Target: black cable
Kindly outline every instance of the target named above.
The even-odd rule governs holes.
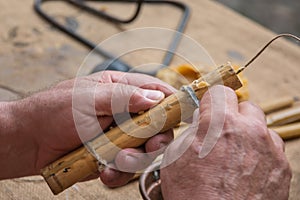
[[[6,85],[1,85],[0,83],[0,89],[6,90],[7,91],[19,97],[23,97],[25,94],[22,92],[18,91],[13,88]]]
[[[68,2],[74,5],[83,9],[84,9],[92,14],[93,14],[100,17],[113,23],[118,23],[127,24],[133,22],[138,16],[141,10],[142,5],[144,1],[145,0],[137,0],[136,2],[137,4],[136,9],[133,15],[133,16],[128,19],[123,20],[114,16],[109,15],[102,11],[97,10],[87,5],[86,4],[84,0],[69,0]],[[106,0],[101,0],[104,1]]]
[[[125,0],[121,2],[123,3],[130,3],[137,2],[138,4],[136,11],[133,17],[125,22],[125,20],[119,20],[112,18],[114,17],[108,16],[111,18],[106,18],[113,22],[128,23],[133,21],[138,15],[139,14],[142,3],[155,4],[169,4],[174,6],[182,10],[183,14],[176,30],[177,32],[173,38],[173,42],[171,43],[165,56],[162,63],[162,67],[170,65],[171,62],[174,56],[174,54],[180,42],[180,40],[188,22],[189,17],[190,15],[190,11],[189,7],[185,4],[180,2],[165,0],[143,0],[139,1],[135,0]],[[104,12],[100,12],[88,6],[84,5],[83,0],[70,0],[71,2],[75,4],[83,7],[90,12],[97,15],[102,17],[103,16],[107,16]],[[120,2],[119,0],[103,0],[101,1],[114,2]],[[88,0],[91,1],[100,1],[98,0]]]
[[[69,29],[55,20],[54,18],[50,16],[42,10],[41,6],[43,2],[56,1],[62,1],[60,0],[35,0],[34,7],[35,11],[42,17],[56,28],[65,33],[71,37],[87,47],[88,48],[92,50],[95,49],[96,52],[100,54],[104,57],[108,59],[115,59],[115,56],[110,53],[106,51],[101,48],[97,48],[97,45],[83,37],[77,33],[72,30]]]
[[[244,70],[260,56],[273,42],[282,37],[285,37],[293,39],[298,42],[300,42],[300,37],[298,37],[294,35],[287,33],[283,33],[278,35],[273,38],[260,49],[245,65],[241,67],[237,70],[236,74],[238,74]]]
[[[66,2],[83,9],[97,16],[105,19],[113,23],[130,23],[134,21],[140,13],[141,9],[143,3],[154,4],[166,4],[174,6],[182,10],[183,13],[179,23],[176,29],[176,32],[163,60],[161,68],[170,65],[173,57],[182,37],[182,34],[187,24],[190,15],[190,11],[189,7],[185,4],[181,2],[165,0],[64,0]],[[44,2],[53,1],[62,1],[60,0],[35,0],[34,7],[35,11],[42,17],[47,21],[60,30],[81,43],[92,50],[94,50],[101,55],[107,59],[111,60],[115,63],[120,64],[119,66],[123,65],[121,71],[129,71],[132,67],[119,59],[117,57],[101,48],[97,47],[97,45],[75,32],[76,31],[71,30],[57,22],[54,18],[50,16],[45,12],[43,11],[41,7]],[[131,3],[137,3],[137,7],[135,12],[133,16],[127,20],[123,20],[107,14],[105,12],[96,10],[83,3],[89,1],[95,1],[97,2],[102,1],[106,2]],[[151,75],[155,75],[157,71],[146,73]]]

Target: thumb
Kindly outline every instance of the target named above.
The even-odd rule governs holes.
[[[234,91],[230,88],[219,85],[211,88],[204,95],[200,104],[200,115],[198,135],[198,139],[201,144],[199,150],[199,158],[203,158],[207,156],[212,150],[216,144],[221,135],[223,131],[223,127],[225,126],[225,122],[228,116],[233,114],[238,113],[238,103],[236,95]]]
[[[109,83],[105,84],[101,84],[96,90],[95,97],[95,106],[96,112],[98,116],[109,115],[109,116],[114,114],[126,112],[137,113],[148,109],[154,106],[160,102],[165,97],[164,93],[158,90],[152,90],[139,88],[135,86],[118,83]]]

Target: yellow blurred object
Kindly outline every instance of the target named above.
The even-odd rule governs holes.
[[[168,83],[177,89],[179,89],[182,85],[186,85],[195,80],[201,77],[199,70],[196,69],[190,65],[184,64],[186,65],[173,66],[165,68],[162,69],[158,71],[156,76],[160,79]]]
[[[188,64],[182,64],[184,65],[172,66],[159,70],[156,76],[163,81],[168,83],[177,89],[180,89],[181,86],[184,85],[188,84],[194,80],[199,78],[204,74],[208,73],[213,68],[209,69],[198,69]],[[236,91],[239,101],[244,101],[249,99],[248,84],[248,82],[246,78],[241,73],[238,75],[241,80],[243,84],[243,87]],[[233,69],[238,69],[239,67],[234,65]]]

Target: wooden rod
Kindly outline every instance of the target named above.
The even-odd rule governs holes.
[[[41,174],[45,179],[54,194],[58,194],[67,188],[98,171],[99,162],[112,162],[119,151],[125,148],[134,148],[143,144],[151,137],[159,132],[163,132],[175,126],[181,121],[191,117],[194,111],[197,107],[196,103],[186,91],[178,91],[178,92],[166,98],[159,104],[150,110],[123,123],[88,143],[89,150],[83,147],[59,159],[41,170]],[[188,87],[192,89],[198,99],[202,98],[203,94],[207,91],[209,86],[217,85],[218,84],[227,86],[235,90],[240,88],[242,84],[234,70],[229,64],[218,68],[199,79],[192,82]]]
[[[300,120],[300,106],[295,106],[297,107],[293,107],[275,112],[270,114],[266,117],[268,127],[269,126],[276,126],[283,125],[289,123],[296,122],[294,121]]]
[[[294,123],[282,126],[272,127],[271,129],[278,133],[282,139],[286,140],[295,138],[299,138],[300,136],[300,122],[296,122],[298,123]]]
[[[266,115],[270,113],[284,108],[291,107],[293,105],[294,101],[295,98],[291,96],[286,96],[275,99],[273,99],[270,101],[264,102],[260,104],[260,106]]]

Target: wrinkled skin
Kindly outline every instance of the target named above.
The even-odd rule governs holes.
[[[140,111],[146,110],[158,104],[164,97],[169,95],[174,92],[174,89],[165,83],[155,78],[139,74],[107,71],[76,79],[64,81],[49,89],[35,94],[22,100],[11,102],[0,102],[0,158],[1,162],[0,179],[4,179],[39,174],[42,168],[64,155],[82,145],[82,139],[85,141],[95,137],[100,132],[93,132],[95,127],[101,126],[103,130],[107,129],[113,121],[112,114],[125,112],[136,113]],[[120,151],[113,164],[116,169],[129,167],[133,168],[146,159],[150,162],[156,156],[154,155],[150,158],[146,155],[142,157],[131,156],[135,152],[153,152],[166,146],[173,138],[173,134],[171,130],[163,134],[159,134],[149,139],[143,147],[127,149]],[[102,173],[89,178],[94,178],[100,175],[101,180],[108,186],[113,187],[124,185],[132,178],[133,173],[126,173],[107,167]],[[79,137],[74,121],[74,112],[79,118],[80,125],[90,128],[91,129]],[[75,84],[76,91],[74,99],[78,100],[77,105],[75,101],[72,102],[72,93]],[[111,106],[114,100],[116,106]],[[94,118],[97,120],[93,123],[91,123]],[[124,101],[128,98],[129,102]]]
[[[288,199],[289,188],[291,176],[291,171],[284,153],[284,144],[277,134],[270,130],[266,126],[265,117],[261,109],[249,102],[238,103],[235,93],[231,89],[221,86],[216,86],[209,90],[201,100],[200,109],[195,112],[193,120],[193,125],[179,138],[179,142],[170,145],[167,149],[164,158],[164,165],[167,165],[174,155],[178,150],[178,144],[184,145],[191,141],[192,143],[179,159],[169,165],[161,170],[162,189],[163,195],[165,200],[200,199],[269,199],[284,200]],[[215,138],[211,135],[207,135],[209,125],[220,118],[224,120],[219,137],[210,152],[205,157],[201,152],[207,144],[204,141],[205,136]]]

